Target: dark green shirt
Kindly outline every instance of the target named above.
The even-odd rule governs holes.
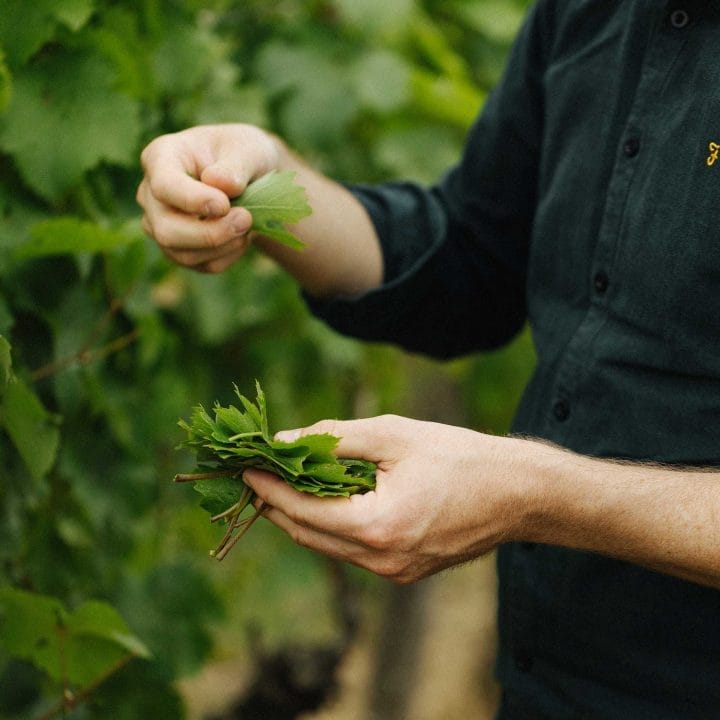
[[[372,216],[383,245],[387,269],[384,286],[362,297],[313,307],[339,330],[364,338],[395,342],[413,351],[448,357],[499,346],[530,321],[539,363],[516,416],[515,431],[545,438],[587,455],[708,466],[720,463],[720,2],[646,0],[541,0],[531,11],[515,45],[505,76],[470,132],[463,159],[432,189],[402,182],[354,189]],[[501,648],[497,667],[505,691],[502,718],[637,720],[720,718],[720,592],[604,557],[554,546],[506,545],[499,550]]]

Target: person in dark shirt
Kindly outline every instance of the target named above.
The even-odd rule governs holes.
[[[709,2],[540,1],[531,9],[515,44],[504,76],[471,129],[462,159],[434,187],[406,182],[347,188],[311,170],[278,139],[250,125],[203,126],[156,139],[142,153],[146,176],[138,190],[146,230],[177,264],[218,273],[243,256],[251,240],[298,279],[312,310],[344,334],[396,343],[412,351],[445,358],[501,346],[529,322],[539,362],[517,413],[511,437],[495,437],[460,428],[392,416],[322,423],[280,435],[287,440],[307,431],[341,435],[340,454],[378,462],[378,490],[346,500],[303,497],[266,472],[248,471],[245,477],[268,508],[264,514],[299,543],[400,582],[411,582],[498,548],[500,646],[497,671],[503,687],[501,720],[720,718],[720,160],[720,5]],[[251,217],[228,203],[250,180],[274,168],[295,169],[315,211],[295,228],[308,247],[300,254],[249,233]]]

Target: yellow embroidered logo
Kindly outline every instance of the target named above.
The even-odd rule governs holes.
[[[720,151],[720,143],[710,142],[708,147],[709,147],[710,154],[706,160],[708,166],[712,166],[718,159]]]

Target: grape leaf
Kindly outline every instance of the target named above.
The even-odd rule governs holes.
[[[311,214],[312,210],[307,200],[304,188],[294,182],[296,173],[292,171],[278,171],[274,170],[249,184],[245,191],[232,203],[246,208],[251,214],[253,219],[252,229],[264,236],[298,250],[304,248],[304,243],[295,235],[287,229],[286,225],[295,223]]]
[[[51,6],[54,17],[75,32],[79,31],[88,21],[94,12],[94,0],[63,0],[60,2],[54,0]]]
[[[0,142],[5,152],[13,156],[26,183],[44,198],[56,203],[82,179],[83,174],[104,161],[134,168],[141,129],[138,102],[117,91],[115,72],[96,56],[88,53],[55,52],[37,61],[22,74],[13,79],[13,98],[0,121]]]
[[[0,426],[4,427],[29,470],[33,480],[39,480],[48,472],[55,462],[60,441],[59,418],[47,411],[33,391],[19,378],[7,385],[0,407]]]
[[[234,406],[223,407],[216,403],[214,407],[214,418],[200,405],[193,408],[190,422],[180,419],[179,424],[188,434],[179,447],[196,452],[198,473],[176,476],[176,481],[195,481],[195,490],[203,496],[201,506],[212,514],[212,521],[225,520],[227,530],[218,547],[211,553],[221,560],[260,514],[261,510],[249,517],[240,517],[255,498],[253,491],[242,482],[242,471],[249,467],[265,469],[277,474],[296,490],[320,496],[346,496],[375,489],[375,463],[362,460],[338,459],[334,453],[340,438],[327,434],[306,435],[292,442],[274,441],[269,429],[266,399],[260,384],[256,383],[256,403],[251,401],[240,393],[236,385],[235,392],[244,410]]]
[[[105,227],[93,222],[70,216],[65,216],[48,219],[35,224],[30,228],[30,239],[16,249],[15,256],[20,259],[69,253],[106,251],[121,246],[130,244],[142,240],[141,236]]]
[[[4,47],[10,66],[18,66],[24,63],[45,43],[51,39],[54,31],[54,24],[47,11],[47,2],[38,2],[28,3],[21,0],[12,0],[0,4],[3,20],[0,24],[0,43]]]
[[[240,500],[244,486],[243,482],[238,482],[235,476],[229,477],[221,477],[205,480],[200,480],[195,482],[194,489],[203,496],[200,505],[204,509],[213,516],[217,515],[238,502]]]
[[[0,644],[11,656],[28,660],[44,671],[55,681],[68,681],[76,685],[87,685],[101,677],[127,655],[148,658],[150,653],[142,642],[131,633],[127,625],[114,608],[100,601],[88,601],[73,611],[68,611],[56,598],[9,587],[0,589]]]
[[[24,63],[39,49],[54,38],[58,21],[76,32],[85,25],[93,13],[94,7],[94,0],[35,0],[31,2],[24,0],[1,0],[0,5],[0,16],[4,20],[0,25],[0,42],[6,49],[10,62],[14,67]]]

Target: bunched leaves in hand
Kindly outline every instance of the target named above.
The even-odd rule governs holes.
[[[225,521],[226,531],[217,548],[210,553],[221,560],[263,512],[263,508],[243,517],[243,513],[253,502],[255,494],[242,480],[242,472],[248,467],[264,469],[277,474],[296,490],[320,496],[348,496],[369,491],[375,488],[375,464],[364,460],[338,459],[334,452],[340,439],[330,434],[306,435],[292,442],[274,440],[269,430],[266,400],[260,384],[256,383],[256,402],[252,402],[235,389],[241,408],[231,405],[225,408],[216,402],[211,416],[201,404],[194,408],[189,422],[180,419],[179,425],[187,432],[187,438],[179,445],[196,453],[197,473],[176,475],[175,482],[195,482],[194,487],[203,497],[200,505],[210,513],[212,522]]]

